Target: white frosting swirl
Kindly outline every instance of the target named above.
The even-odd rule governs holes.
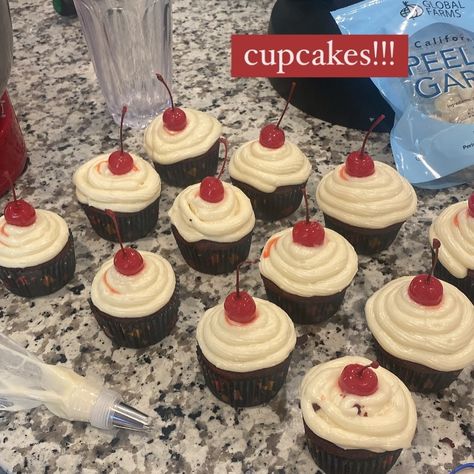
[[[415,404],[409,390],[394,374],[381,367],[374,369],[378,379],[378,389],[373,395],[361,396],[343,393],[337,382],[344,367],[350,364],[369,365],[371,361],[363,357],[351,357],[347,356],[318,365],[310,370],[303,379],[301,387],[301,408],[304,421],[314,433],[344,449],[363,449],[378,453],[410,447],[416,429],[417,417]],[[313,403],[320,407],[316,411]]]
[[[439,259],[443,266],[453,275],[457,278],[463,278],[467,276],[468,270],[474,270],[474,217],[469,216],[467,201],[463,201],[450,206],[443,210],[439,216],[435,218],[430,228],[429,233],[430,243],[435,238],[439,239],[442,245],[439,250]]]
[[[67,224],[63,218],[52,212],[35,208],[36,214],[36,220],[32,225],[24,227],[12,225],[7,223],[4,216],[0,217],[0,266],[11,268],[21,268],[30,267],[47,262],[58,255],[65,246],[69,238],[69,230]]]
[[[161,114],[153,120],[145,130],[144,140],[144,144],[147,155],[156,162],[164,165],[173,164],[185,159],[196,157],[208,151],[221,135],[222,129],[222,125],[213,117],[209,114],[192,109],[182,108],[186,115],[187,119],[187,124],[185,128],[178,132],[167,131],[163,124],[163,114]]]
[[[465,368],[474,362],[474,307],[467,297],[456,288],[443,280],[443,299],[438,306],[424,306],[413,301],[408,294],[408,287],[413,277],[407,276],[392,281],[373,294],[366,303],[365,310],[368,325],[377,342],[388,352],[398,358],[416,363],[441,371],[453,371]]]
[[[265,300],[254,298],[257,310],[257,317],[249,323],[243,324],[235,323],[226,317],[223,304],[218,305],[206,311],[198,323],[196,336],[199,347],[207,360],[220,369],[236,372],[249,372],[275,366],[284,361],[293,350],[296,344],[296,335],[293,323],[287,314],[277,306]]]
[[[393,168],[379,161],[375,161],[375,171],[371,176],[360,178],[349,176],[345,170],[345,164],[341,164],[323,177],[317,188],[316,199],[319,207],[324,213],[345,223],[362,228],[381,229],[397,223],[401,223],[416,212],[417,199],[415,191],[408,181]]]
[[[153,166],[138,156],[132,154],[134,166],[130,172],[120,175],[116,175],[111,172],[108,166],[109,153],[100,155],[90,160],[77,169],[73,176],[73,182],[76,187],[76,194],[78,201],[102,210],[109,209],[118,212],[134,212],[142,210],[155,201],[161,194],[161,183],[160,178]]]
[[[91,289],[91,300],[98,309],[112,316],[129,318],[148,316],[158,311],[169,302],[174,292],[176,283],[174,271],[168,261],[156,254],[144,251],[140,251],[144,261],[144,269],[135,275],[129,276],[123,275],[116,270],[112,258],[103,264],[94,278]]]
[[[255,217],[250,201],[240,189],[228,183],[223,182],[224,190],[224,197],[222,201],[215,203],[205,201],[199,196],[200,183],[189,186],[179,193],[169,211],[171,222],[186,241],[191,242],[202,240],[209,240],[217,242],[236,242],[248,234],[254,229]]]
[[[229,173],[232,178],[247,184],[263,192],[268,193],[274,192],[277,187],[292,185],[304,184],[307,180],[312,170],[310,162],[297,146],[287,140],[282,147],[276,149],[272,149],[262,146],[258,140],[253,140],[242,145],[236,152],[230,161],[229,168]]]
[[[292,227],[274,234],[267,242],[260,258],[259,267],[261,274],[272,281],[281,289],[292,294],[304,297],[333,295],[341,291],[349,285],[357,272],[358,266],[357,254],[351,244],[343,237],[330,229],[325,228],[325,238],[323,244],[315,247],[309,247],[293,242]]]

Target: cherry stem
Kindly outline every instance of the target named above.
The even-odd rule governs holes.
[[[434,253],[432,257],[432,266],[431,271],[427,278],[427,283],[429,283],[431,279],[431,278],[434,274],[434,271],[438,261],[439,251],[440,245],[441,247],[441,243],[438,239],[434,238],[432,244],[432,248],[434,249]]]
[[[289,104],[293,97],[296,86],[296,82],[292,81],[291,86],[287,100],[283,111],[276,125],[276,128],[279,128],[281,122],[288,108]]]
[[[125,114],[126,114],[128,109],[126,104],[122,108],[121,116],[120,129],[120,143],[121,153],[122,155],[124,151],[123,142],[123,125]]]
[[[226,163],[228,159],[228,142],[226,138],[224,137],[220,137],[219,140],[219,142],[223,144],[225,148],[225,152],[224,159],[221,169],[217,177],[217,179],[220,179],[225,169]]]
[[[9,183],[9,185],[13,195],[13,199],[16,204],[17,198],[16,193],[13,181],[8,171],[4,171],[3,175],[7,180]]]
[[[306,224],[310,224],[309,207],[308,198],[306,190],[306,185],[302,187],[304,200],[305,204],[306,218]]]
[[[175,107],[172,94],[170,89],[166,82],[161,74],[157,73],[156,72],[156,76],[159,81],[165,86],[170,97],[171,102],[171,106],[174,111]]]
[[[359,370],[358,375],[360,377],[361,377],[364,371],[369,368],[374,368],[374,369],[378,368],[380,364],[379,365],[378,361],[374,361],[369,364],[365,366],[364,366]]]
[[[382,114],[373,122],[366,134],[364,138],[362,146],[359,153],[359,158],[363,158],[364,156],[366,143],[368,139],[368,138],[374,129],[385,119],[385,115],[383,114]]]
[[[122,242],[121,234],[119,230],[119,228],[117,220],[115,213],[111,210],[106,208],[105,212],[112,220],[115,228],[116,234],[118,238],[122,253],[124,251],[123,240]],[[127,256],[126,253],[125,256]]]
[[[236,297],[239,298],[240,296],[240,290],[239,286],[240,282],[240,267],[246,264],[254,264],[256,263],[260,260],[258,259],[254,260],[246,260],[242,262],[239,263],[236,268]]]

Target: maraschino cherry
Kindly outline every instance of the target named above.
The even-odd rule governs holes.
[[[432,259],[432,268],[430,274],[421,274],[414,277],[410,283],[408,290],[410,298],[420,305],[429,306],[435,306],[441,303],[443,295],[443,287],[441,282],[434,276],[434,272],[438,259],[439,249],[442,243],[437,239],[433,239],[432,246],[434,251]]]
[[[13,196],[13,200],[7,203],[4,209],[4,216],[7,223],[11,225],[22,227],[26,227],[32,225],[36,220],[36,212],[33,206],[32,206],[26,201],[22,199],[17,199],[14,184],[9,173],[4,171],[4,177],[8,180]]]
[[[223,163],[220,171],[217,177],[213,177],[209,176],[204,178],[201,182],[200,187],[199,194],[202,199],[208,202],[215,203],[222,201],[224,197],[224,187],[220,179],[225,169],[226,164],[228,156],[228,144],[227,140],[223,136],[218,140],[225,146],[225,154]]]
[[[385,119],[385,115],[381,115],[371,125],[365,136],[361,149],[350,153],[347,158],[345,164],[345,170],[348,175],[354,177],[366,177],[372,175],[375,171],[374,162],[370,155],[365,150],[366,143],[368,138],[374,129]]]
[[[468,214],[472,217],[474,217],[474,191],[470,196],[468,200]]]
[[[254,299],[246,292],[239,289],[239,277],[240,267],[245,264],[249,263],[251,264],[256,262],[254,261],[244,261],[239,264],[236,269],[236,291],[229,294],[226,298],[224,304],[224,310],[227,318],[234,322],[242,324],[251,322],[256,316],[256,305]]]
[[[108,216],[112,219],[121,249],[117,251],[114,257],[114,265],[116,270],[121,274],[127,276],[131,276],[137,274],[144,268],[144,262],[140,253],[136,250],[130,247],[124,247],[115,213],[109,209],[104,210]]]
[[[303,192],[306,211],[306,219],[298,222],[293,226],[292,237],[294,242],[307,247],[315,247],[320,245],[324,242],[325,232],[324,228],[318,221],[310,221],[309,216],[309,208],[306,187],[304,187]]]
[[[187,118],[185,113],[181,108],[175,107],[172,94],[169,88],[162,75],[157,73],[156,76],[159,81],[163,83],[170,97],[171,106],[164,111],[163,116],[163,123],[166,129],[173,132],[178,132],[182,130],[186,127],[187,123]]]
[[[268,124],[263,127],[260,132],[259,141],[261,145],[267,148],[275,149],[279,148],[283,146],[285,142],[285,134],[283,130],[279,127],[284,116],[288,108],[290,102],[293,97],[296,85],[296,82],[292,82],[290,90],[286,104],[284,109],[276,125],[274,124]]]
[[[134,164],[133,157],[128,153],[124,151],[123,142],[123,124],[125,115],[128,109],[125,104],[122,109],[121,119],[120,126],[120,149],[113,152],[109,155],[108,162],[108,166],[110,171],[115,175],[121,175],[125,174],[129,172],[133,169]]]
[[[339,387],[343,392],[360,396],[366,396],[371,395],[377,391],[378,385],[378,379],[376,373],[371,369],[376,369],[380,366],[376,360],[370,364],[365,366],[358,364],[350,364],[344,367],[338,380]]]

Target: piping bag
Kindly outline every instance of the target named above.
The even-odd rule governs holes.
[[[89,422],[92,426],[103,429],[123,428],[136,431],[148,430],[150,424],[149,417],[141,412],[123,403],[119,394],[106,388],[97,381],[76,374],[73,370],[63,367],[46,364],[0,332],[0,410],[13,411],[27,410],[43,405],[57,416],[72,421],[82,421]]]

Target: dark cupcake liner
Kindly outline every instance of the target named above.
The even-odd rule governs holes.
[[[281,363],[275,366],[269,368],[243,373],[228,371],[220,369],[215,366],[207,360],[198,345],[197,347],[197,354],[200,366],[207,385],[211,392],[220,400],[234,407],[248,407],[263,404],[272,399],[278,392],[283,385],[286,379],[291,359],[291,354]]]
[[[470,299],[470,300],[474,305],[474,270],[469,270],[467,276],[463,278],[458,278],[452,275],[442,264],[439,259],[434,272],[436,277],[451,284],[456,287]],[[432,256],[434,253],[432,249]]]
[[[303,196],[303,188],[306,182],[300,184],[278,187],[274,192],[268,193],[263,192],[247,184],[237,180],[231,177],[232,184],[241,189],[244,194],[250,199],[256,218],[267,221],[273,221],[281,219],[290,215],[296,211],[300,206]]]
[[[69,232],[69,237],[67,242],[59,254],[47,262],[34,266],[22,268],[14,268],[0,267],[0,278],[3,282],[9,291],[19,296],[32,298],[51,294],[60,289],[70,281],[74,275],[76,263],[73,237],[71,232]]]
[[[180,235],[175,226],[172,225],[171,228],[179,249],[186,263],[192,268],[200,272],[214,275],[233,272],[239,263],[247,259],[250,249],[253,230],[248,234],[238,241],[227,243],[216,242],[207,240],[202,240],[195,242],[188,242]]]
[[[385,474],[392,468],[397,461],[400,455],[402,450],[388,451],[380,453],[376,453],[368,450],[358,449],[344,449],[316,435],[307,425],[303,419],[308,448],[316,464],[327,474]]]
[[[199,182],[204,178],[208,176],[214,176],[217,170],[220,142],[218,139],[207,152],[199,156],[187,159],[168,165],[160,164],[154,161],[155,168],[163,181],[171,185],[179,187],[185,187]]]
[[[104,332],[116,345],[131,348],[141,348],[150,346],[160,341],[171,333],[176,324],[180,300],[176,289],[169,302],[158,311],[148,316],[134,318],[130,317],[124,318],[112,316],[99,310],[93,303],[91,299],[88,300],[92,311],[99,325]]]
[[[347,288],[333,295],[323,296],[303,297],[286,292],[279,287],[272,281],[261,275],[265,288],[268,299],[286,312],[295,323],[302,324],[317,324],[325,321],[335,314],[341,305]]]
[[[374,342],[378,360],[381,365],[402,380],[411,391],[423,393],[436,393],[448,387],[458,377],[462,370],[450,371],[439,371],[410,361],[406,361],[398,358],[385,351],[374,338]]]
[[[371,255],[378,253],[388,248],[395,239],[404,222],[394,224],[381,229],[370,229],[353,226],[340,221],[324,213],[325,226],[337,232],[347,239],[351,243],[358,254]]]
[[[141,211],[127,213],[125,212],[115,212],[116,217],[123,241],[128,242],[137,240],[144,237],[154,229],[158,221],[160,197]],[[105,211],[82,203],[80,203],[94,231],[102,238],[114,242],[119,242],[112,219],[107,215]]]

